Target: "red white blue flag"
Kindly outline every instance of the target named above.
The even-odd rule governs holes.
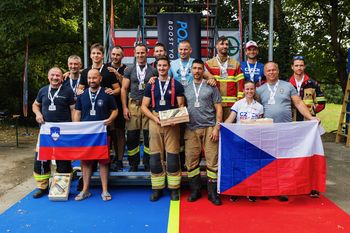
[[[221,194],[251,196],[268,196],[289,195],[308,194],[312,190],[317,190],[324,193],[326,186],[326,162],[322,143],[319,130],[318,122],[314,121],[305,121],[303,122],[264,124],[222,124],[220,131],[219,160],[219,172],[218,189]]]
[[[107,159],[109,158],[109,151],[108,147],[106,126],[103,121],[88,121],[84,122],[73,122],[57,123],[47,122],[41,125],[39,139],[39,160],[84,160]]]

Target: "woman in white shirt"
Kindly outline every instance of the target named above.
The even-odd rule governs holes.
[[[255,94],[256,90],[254,82],[248,81],[244,83],[244,93],[245,97],[242,99],[236,102],[231,108],[231,112],[229,116],[225,121],[225,123],[233,123],[236,121],[238,124],[245,120],[251,120],[258,119],[263,117],[263,106],[255,100]],[[252,196],[248,196],[249,201],[254,202],[256,201],[256,197]],[[237,201],[238,197],[236,196],[231,196],[230,199],[232,201]]]
[[[236,102],[231,108],[231,112],[229,116],[225,121],[225,123],[233,123],[236,119],[236,123],[241,123],[242,120],[256,119],[264,117],[263,116],[263,106],[254,99],[255,97],[255,91],[256,91],[254,82],[248,81],[244,83],[244,91],[245,97],[242,99]]]

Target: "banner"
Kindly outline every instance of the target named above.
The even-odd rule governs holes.
[[[201,58],[201,26],[200,22],[201,14],[199,13],[158,13],[157,16],[158,42],[164,43],[167,49],[170,60],[174,60],[178,58],[178,52],[177,48],[180,41],[186,40],[190,41],[192,51],[191,58]]]
[[[41,125],[39,137],[39,153],[38,160],[84,160],[107,159],[109,158],[109,150],[107,140],[107,135],[106,126],[103,121],[87,121],[85,122],[71,122],[57,123],[47,122]]]
[[[222,194],[242,196],[270,196],[289,195],[308,194],[312,190],[317,190],[324,193],[326,186],[326,164],[323,147],[318,127],[318,121],[305,121],[303,122],[247,125],[241,124],[222,124],[220,131],[219,160],[219,172],[218,189]]]

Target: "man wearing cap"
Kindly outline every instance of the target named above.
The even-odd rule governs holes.
[[[205,62],[205,66],[208,72],[212,74],[217,81],[217,85],[220,91],[222,97],[223,115],[224,120],[229,116],[231,111],[230,109],[237,100],[243,98],[244,82],[244,77],[240,67],[240,63],[236,60],[229,57],[228,53],[229,45],[227,37],[223,36],[218,38],[216,44],[217,56]]]
[[[258,87],[262,85],[262,84],[266,82],[266,79],[264,75],[264,64],[260,62],[258,62],[258,58],[259,50],[257,43],[254,41],[248,41],[246,44],[245,48],[245,52],[247,59],[247,61],[243,61],[240,63],[241,67],[241,69],[244,75],[245,81],[250,81],[254,82],[256,87]]]
[[[275,123],[288,122],[292,122],[292,103],[304,117],[305,119],[310,120],[320,120],[317,118],[312,116],[306,106],[301,99],[294,87],[288,82],[279,79],[279,71],[278,64],[272,61],[265,64],[264,69],[264,73],[266,77],[267,82],[265,84],[258,88],[256,92],[260,96],[260,101],[264,108],[264,116],[268,118],[272,118]],[[288,196],[280,196],[279,199],[281,201],[288,201]]]

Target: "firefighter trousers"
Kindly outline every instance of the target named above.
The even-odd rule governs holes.
[[[180,143],[180,132],[179,125],[169,126],[162,127],[155,122],[151,120],[149,123],[150,143],[150,159],[151,177],[152,189],[161,189],[165,188],[165,179],[167,178],[168,189],[176,189],[180,188],[181,180],[181,172],[179,155]],[[152,113],[158,117],[158,113]]]

